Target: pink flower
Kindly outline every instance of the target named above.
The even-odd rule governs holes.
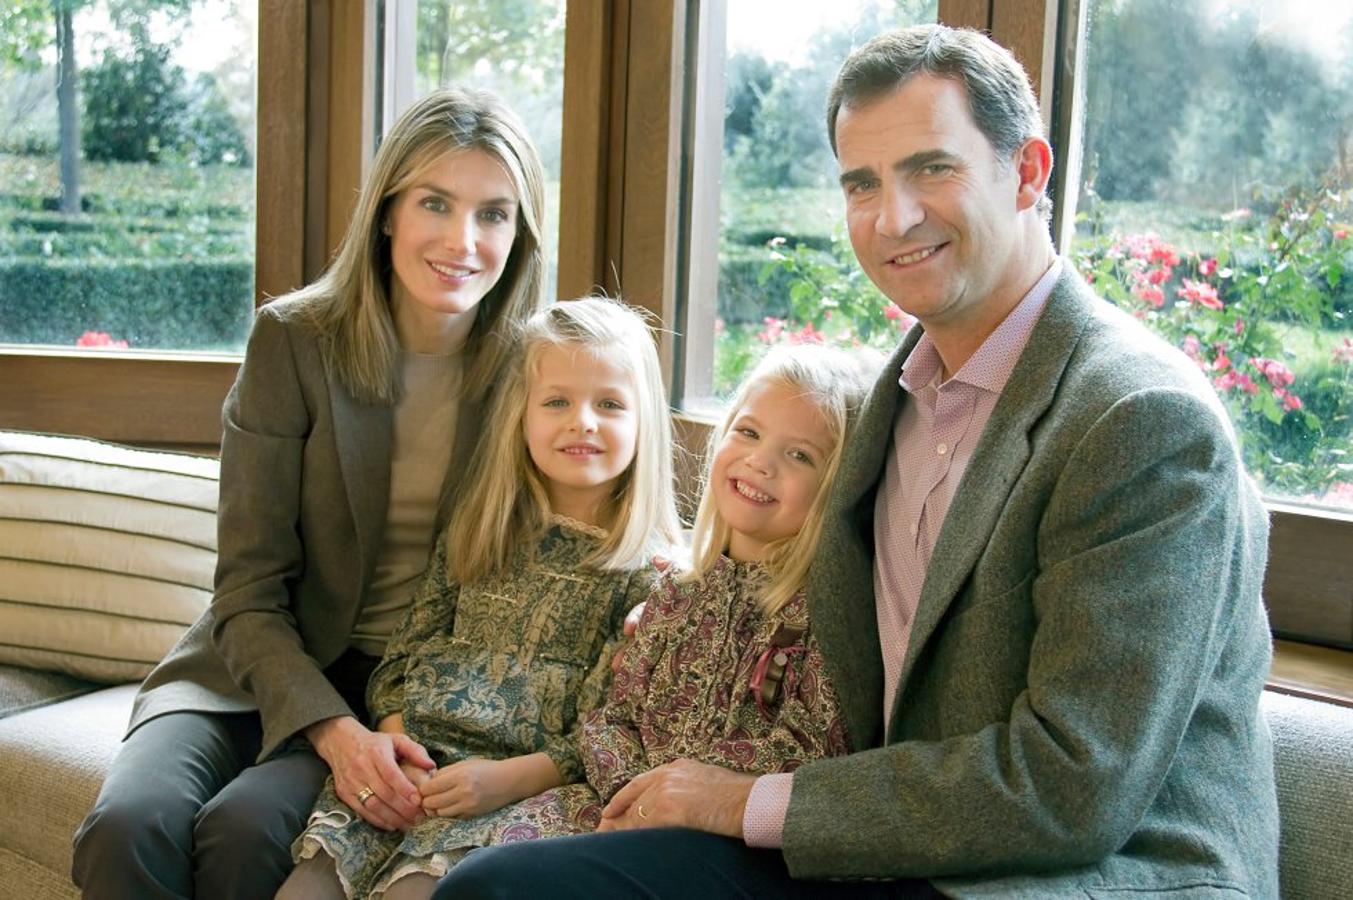
[[[1298,396],[1280,387],[1274,387],[1274,396],[1281,401],[1285,410],[1290,411],[1301,409],[1303,405],[1302,402]]]
[[[1210,258],[1199,263],[1198,270],[1199,274],[1204,277],[1211,276],[1216,270],[1218,266],[1218,260],[1215,258]]]
[[[1278,361],[1260,357],[1250,359],[1251,364],[1256,367],[1270,384],[1276,387],[1285,387],[1291,385],[1294,380],[1294,375],[1288,367]]]
[[[1333,232],[1333,240],[1340,241],[1347,239],[1349,234],[1349,230],[1342,228]]]
[[[107,332],[86,331],[76,340],[75,345],[81,347],[91,347],[115,349],[125,349],[129,346],[127,340],[114,340]]]
[[[893,320],[897,320],[906,315],[896,304],[890,301],[883,311],[886,319]]]
[[[1148,282],[1153,285],[1159,285],[1169,280],[1172,273],[1168,268],[1156,268],[1148,271],[1147,276]]]
[[[769,344],[773,344],[779,341],[786,324],[785,320],[774,317],[766,317],[762,320],[767,327],[762,331],[757,334],[757,338],[764,343]]]
[[[1195,336],[1190,334],[1185,336],[1182,344],[1182,348],[1186,355],[1196,360],[1200,358],[1201,354],[1201,343]]]
[[[1152,286],[1144,286],[1137,289],[1136,293],[1139,298],[1157,308],[1163,307],[1164,302],[1164,294],[1158,287]]]
[[[1245,326],[1244,320],[1238,318],[1233,325],[1235,335],[1240,335],[1243,333]]]
[[[726,322],[720,317],[716,317],[714,325],[714,331],[715,335],[723,335],[726,331]]]
[[[816,330],[811,322],[804,325],[800,331],[789,333],[789,342],[792,344],[821,344],[825,343],[825,335],[821,332]]]
[[[1208,283],[1184,278],[1182,288],[1177,289],[1177,294],[1185,299],[1215,310],[1223,309],[1223,303],[1218,297],[1216,289]]]
[[[1345,337],[1341,345],[1336,346],[1333,352],[1333,358],[1337,362],[1353,363],[1353,338]]]

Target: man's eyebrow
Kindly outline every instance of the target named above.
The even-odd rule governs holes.
[[[913,173],[937,162],[952,162],[958,158],[948,150],[935,148],[916,152],[894,163],[891,168],[896,172]],[[870,180],[877,177],[873,168],[869,166],[861,166],[842,173],[839,177],[839,183],[844,188]]]
[[[894,164],[893,170],[903,172],[915,172],[929,165],[939,162],[951,162],[957,158],[949,151],[937,148],[917,152],[908,156]]]

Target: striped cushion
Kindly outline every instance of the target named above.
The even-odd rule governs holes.
[[[0,662],[62,672],[92,681],[113,682],[141,679],[159,661],[210,601],[215,563],[218,462],[210,458],[139,450],[85,439],[0,431]]]

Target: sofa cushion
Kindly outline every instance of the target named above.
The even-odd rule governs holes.
[[[75,897],[79,895],[69,880],[74,832],[94,802],[106,772],[117,751],[129,717],[136,686],[131,684],[107,688],[0,720],[0,824],[0,897]]]
[[[159,661],[210,601],[215,564],[218,461],[210,458],[135,449],[85,439],[0,431],[0,662],[54,671],[93,681],[116,682],[140,679]]]
[[[74,697],[98,689],[98,684],[58,672],[42,671],[16,666],[0,665],[0,719],[29,710]]]
[[[1280,814],[1280,888],[1282,897],[1309,900],[1348,897],[1353,880],[1353,736],[1353,708],[1265,691],[1261,703],[1273,735],[1276,779]]]

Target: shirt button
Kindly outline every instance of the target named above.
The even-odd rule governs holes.
[[[946,443],[941,443],[937,445],[936,450],[937,454],[941,456],[945,455],[948,451],[948,447]]]

